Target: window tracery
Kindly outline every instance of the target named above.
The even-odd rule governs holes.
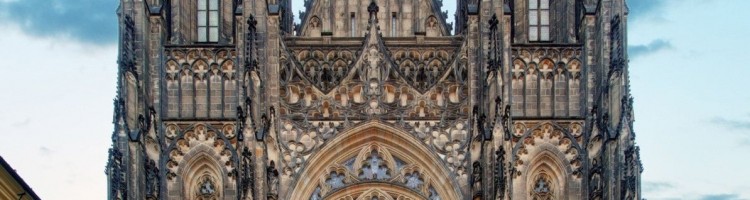
[[[419,172],[415,172],[411,173],[407,173],[405,176],[406,182],[405,184],[407,188],[408,187],[414,189],[418,189],[421,185],[423,182],[422,178],[420,176]]]
[[[357,155],[343,157],[332,163],[327,168],[327,172],[322,174],[317,185],[306,198],[311,200],[330,199],[370,199],[374,198],[387,200],[396,199],[402,200],[415,199],[420,199],[427,197],[432,200],[440,198],[431,177],[425,174],[424,169],[414,163],[408,162],[390,152],[390,148],[376,143],[371,143],[362,148]]]
[[[385,164],[382,158],[378,154],[378,152],[374,151],[370,153],[370,154],[363,166],[362,170],[359,174],[359,178],[362,179],[379,180],[386,179],[390,178],[389,170]]]
[[[340,188],[344,186],[344,183],[345,175],[342,174],[334,171],[333,170],[330,174],[330,176],[326,182],[332,189],[336,189]]]

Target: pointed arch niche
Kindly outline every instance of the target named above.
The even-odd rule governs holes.
[[[399,129],[377,122],[368,122],[343,133],[334,139],[313,156],[297,178],[296,183],[291,184],[287,191],[288,199],[368,199],[416,200],[421,199],[462,199],[457,182],[454,177],[443,165],[437,156],[413,136]]]
[[[582,199],[582,180],[580,147],[574,133],[558,125],[550,123],[535,124],[532,129],[525,129],[523,125],[516,123],[516,130],[527,130],[519,140],[514,149],[514,155],[515,171],[513,181],[513,199],[528,200],[553,200]]]
[[[200,152],[187,163],[186,168],[181,177],[185,178],[183,186],[184,197],[188,199],[213,200],[223,199],[223,191],[225,176],[223,176],[224,172],[219,166],[218,162],[206,153],[204,152]]]
[[[566,178],[564,174],[563,169],[560,164],[559,160],[549,153],[547,152],[543,152],[535,159],[526,177],[526,186],[530,200],[559,200],[562,194],[564,195],[561,189],[565,188]]]

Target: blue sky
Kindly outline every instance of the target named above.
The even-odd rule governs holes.
[[[636,124],[635,128],[644,166],[643,185],[644,197],[650,199],[676,199],[721,200],[750,199],[750,117],[750,66],[746,60],[750,55],[744,48],[750,45],[750,15],[746,15],[750,0],[628,0],[632,11],[629,20],[629,45],[632,92],[635,99]],[[0,73],[5,75],[0,81],[0,140],[0,153],[34,189],[44,199],[106,199],[106,179],[103,173],[112,130],[112,100],[115,96],[116,60],[116,0],[0,0]],[[445,0],[445,9],[452,13],[456,2]],[[299,0],[293,3],[298,10],[302,4]]]

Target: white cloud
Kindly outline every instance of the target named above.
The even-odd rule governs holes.
[[[0,152],[41,198],[48,199],[106,199],[106,177],[103,172],[112,130],[112,99],[115,94],[116,68],[116,46],[87,45],[64,39],[31,37],[24,34],[17,26],[7,25],[0,26],[3,35],[0,39],[0,55],[4,55],[0,73],[5,75],[0,80],[0,107],[4,120],[0,122]]]

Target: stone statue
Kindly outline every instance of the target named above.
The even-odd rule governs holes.
[[[245,194],[245,197],[254,195],[254,170],[252,159],[252,153],[250,152],[248,147],[244,147],[242,154],[243,173],[241,178],[243,190],[242,192]]]
[[[502,199],[505,195],[505,176],[504,159],[505,153],[504,149],[499,149],[495,151],[496,166],[495,171],[495,186],[496,184],[497,195],[498,199]]]
[[[482,169],[481,165],[479,161],[475,161],[473,164],[472,176],[473,180],[472,190],[475,192],[475,195],[481,195],[482,189]]]
[[[267,168],[267,177],[269,190],[268,194],[269,198],[276,199],[278,194],[279,174],[277,169],[276,169],[274,161],[271,161],[268,167]]]
[[[158,167],[157,169],[155,163],[152,159],[146,158],[145,164],[146,182],[146,197],[149,199],[158,199],[159,191],[159,186]]]
[[[214,194],[215,192],[215,188],[212,182],[209,177],[205,177],[199,189],[200,194],[203,196],[210,196]]]
[[[375,80],[380,81],[382,77],[381,78],[381,73],[379,65],[381,59],[378,50],[375,45],[371,45],[369,50],[366,56],[367,66],[367,80]]]
[[[535,186],[534,192],[537,193],[549,193],[550,190],[548,185],[544,179],[543,178],[539,178],[536,183]]]

